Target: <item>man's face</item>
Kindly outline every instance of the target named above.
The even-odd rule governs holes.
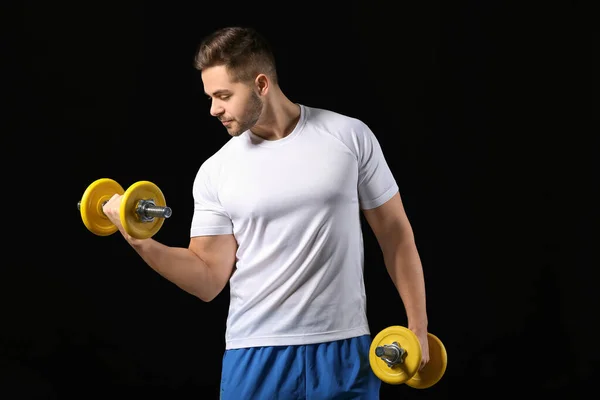
[[[205,92],[211,101],[210,113],[221,121],[231,136],[238,136],[255,125],[259,119],[263,108],[263,104],[261,99],[254,89],[254,86],[239,82],[232,82],[230,78],[229,74],[224,66],[216,66],[205,69],[201,73]]]

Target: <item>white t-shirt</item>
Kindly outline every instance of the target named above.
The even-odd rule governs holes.
[[[307,344],[345,339],[370,333],[366,315],[366,299],[363,275],[364,262],[360,210],[374,208],[386,202],[397,192],[398,186],[385,160],[378,141],[370,129],[360,120],[329,111],[301,105],[300,120],[291,134],[280,140],[266,141],[248,131],[230,140],[201,166],[193,185],[195,207],[191,227],[191,236],[234,234],[238,244],[236,269],[230,280],[230,304],[226,327],[226,348]]]

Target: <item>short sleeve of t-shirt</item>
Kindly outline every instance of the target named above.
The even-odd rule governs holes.
[[[193,189],[194,209],[191,226],[191,237],[210,235],[230,234],[234,231],[231,219],[218,200],[216,181],[214,176],[215,172],[214,160],[208,159],[200,168],[193,185]]]
[[[358,151],[358,190],[361,209],[370,209],[375,208],[383,204],[391,198],[398,190],[398,185],[387,163],[379,142],[370,128],[365,124],[360,124],[357,130],[355,139]]]

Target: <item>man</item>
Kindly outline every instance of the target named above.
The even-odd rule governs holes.
[[[104,211],[146,263],[165,278],[206,302],[211,301],[230,283],[230,305],[226,330],[226,347],[222,368],[221,395],[222,399],[321,399],[344,398],[379,399],[380,382],[371,371],[368,356],[371,339],[366,316],[366,303],[363,276],[363,240],[359,214],[361,210],[377,238],[388,271],[401,297],[407,313],[408,326],[419,338],[423,350],[422,365],[428,363],[427,318],[423,272],[410,224],[403,208],[397,185],[375,136],[360,120],[329,111],[297,104],[289,100],[278,85],[274,58],[265,39],[252,29],[233,27],[214,32],[200,44],[195,66],[200,70],[205,91],[211,101],[210,114],[221,121],[232,139],[201,165],[193,184],[195,208],[191,224],[191,240],[188,248],[168,247],[152,239],[138,240],[125,233],[119,219],[120,195],[115,195],[104,207]]]

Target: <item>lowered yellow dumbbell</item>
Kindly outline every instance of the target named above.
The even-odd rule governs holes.
[[[134,238],[145,239],[154,236],[161,228],[165,219],[170,217],[172,213],[171,208],[166,206],[165,198],[162,192],[154,183],[147,181],[138,181],[125,190],[114,180],[107,178],[100,178],[89,185],[77,205],[84,224],[89,231],[99,236],[107,236],[115,233],[118,229],[103,212],[103,207],[115,193],[123,196],[120,208],[120,220],[126,232]]]
[[[400,326],[390,326],[377,334],[373,340],[370,348],[369,359],[371,367],[375,375],[384,382],[394,385],[405,384],[413,388],[422,389],[428,388],[434,385],[441,379],[445,372],[447,364],[447,353],[445,347],[439,338],[428,332],[428,340],[430,360],[421,371],[418,371],[422,357],[422,351],[420,343],[416,335],[410,329]]]

